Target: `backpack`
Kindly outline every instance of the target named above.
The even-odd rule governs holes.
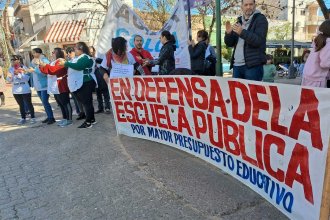
[[[207,56],[204,61],[204,74],[208,76],[215,76],[216,74],[216,57],[215,57],[211,54]]]

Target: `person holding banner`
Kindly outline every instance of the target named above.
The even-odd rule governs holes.
[[[260,11],[256,10],[256,5],[255,0],[242,0],[241,8],[243,13],[243,15],[239,17],[234,25],[231,25],[229,21],[226,22],[226,31],[224,40],[226,45],[234,48],[234,50],[231,61],[231,68],[233,68],[233,77],[251,80],[261,81],[263,77],[263,66],[266,62],[266,40],[268,29],[268,22],[265,16]]]
[[[109,76],[112,68],[112,63],[121,64],[133,65],[137,63],[136,62],[132,54],[131,53],[127,53],[127,42],[125,38],[122,37],[112,38],[112,49],[109,50],[106,54],[106,59],[103,59],[102,61],[100,70],[103,75],[104,79],[108,84],[109,80]]]
[[[197,44],[193,41],[195,40],[189,41],[188,40],[189,47],[188,47],[190,55],[191,63],[191,69],[195,74],[200,75],[208,75],[208,73],[204,73],[204,69],[205,53],[208,46],[207,45],[206,41],[208,38],[208,33],[204,30],[199,30],[197,33]]]
[[[85,42],[78,42],[75,47],[75,53],[77,57],[70,61],[65,61],[64,59],[60,59],[58,65],[63,66],[68,68],[68,86],[71,92],[77,97],[78,101],[82,103],[86,115],[86,119],[84,123],[77,128],[90,128],[96,123],[94,114],[93,99],[92,94],[96,86],[96,82],[94,73],[95,65],[93,58],[90,57],[89,53],[89,49]]]
[[[141,65],[143,65],[143,60],[146,59],[153,60],[153,58],[149,51],[143,49],[142,44],[143,46],[143,40],[142,36],[138,35],[135,35],[134,40],[134,47],[130,52],[133,56],[136,62],[140,64]],[[144,75],[151,75],[152,73],[151,74],[152,66],[154,65],[147,65],[142,68],[144,73]]]
[[[143,66],[154,65],[159,65],[159,75],[168,75],[171,71],[175,69],[175,58],[174,53],[176,49],[176,45],[175,44],[176,40],[174,36],[168,31],[163,31],[160,36],[160,40],[163,45],[160,51],[158,59],[152,60],[148,59],[144,59],[143,62]]]
[[[313,42],[313,47],[304,67],[303,73],[302,86],[308,86],[326,88],[327,86],[327,78],[330,77],[330,20],[328,19],[323,22],[320,26],[318,30],[317,36]]]

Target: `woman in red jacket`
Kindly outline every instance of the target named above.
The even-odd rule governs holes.
[[[65,127],[72,124],[72,108],[70,103],[69,90],[67,80],[67,68],[58,65],[59,61],[59,57],[64,59],[64,54],[62,48],[55,48],[52,54],[54,61],[50,64],[40,63],[40,71],[43,73],[48,75],[48,92],[54,94],[55,99],[59,105],[62,111],[63,119],[57,124],[61,127]]]

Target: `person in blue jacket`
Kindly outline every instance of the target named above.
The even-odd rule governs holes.
[[[41,63],[49,64],[50,63],[48,59],[44,56],[42,50],[39,48],[35,48],[32,50],[32,54],[34,58],[31,63],[31,65],[29,71],[32,75],[32,87],[34,87],[37,92],[38,95],[42,102],[44,108],[47,115],[46,119],[41,122],[44,123],[51,124],[55,123],[55,121],[53,113],[52,108],[49,102],[49,95],[47,92],[47,75],[46,75],[40,72],[39,65]]]

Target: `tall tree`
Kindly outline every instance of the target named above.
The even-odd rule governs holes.
[[[0,11],[0,46],[1,52],[4,58],[4,65],[5,69],[9,68],[10,64],[10,58],[8,48],[8,42],[11,47],[10,40],[8,41],[6,35],[6,31],[4,25],[4,12],[7,10],[5,10],[8,6],[9,1],[7,0],[6,3],[0,0],[0,4],[1,4],[5,3],[5,7],[4,9]]]
[[[9,23],[8,8],[10,6],[11,0],[6,0],[4,8],[1,14],[1,20],[0,25],[1,25],[5,35],[5,39],[9,54],[14,55],[12,54],[16,54],[16,53],[12,46],[11,41],[11,33]]]
[[[209,35],[211,35],[213,31],[215,25],[216,19],[216,13],[215,0],[211,0],[210,4],[197,8],[197,9],[199,13],[199,22],[202,22],[203,26],[204,29],[209,32]],[[257,5],[258,9],[268,17],[271,18],[276,18],[280,11],[284,10],[286,7],[273,0],[256,0]],[[221,1],[221,14],[240,15],[241,13],[241,0],[223,0],[225,1]],[[207,17],[210,16],[210,22],[207,22]],[[197,22],[198,24],[198,20],[197,18]]]

